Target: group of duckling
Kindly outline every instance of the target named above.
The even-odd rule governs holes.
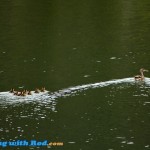
[[[20,91],[15,91],[15,90],[13,87],[10,91],[10,93],[12,93],[17,96],[21,96],[32,95],[31,91],[25,90],[27,89]],[[42,89],[36,88],[34,92],[35,93],[45,92],[45,90],[46,92],[45,87],[40,88]]]

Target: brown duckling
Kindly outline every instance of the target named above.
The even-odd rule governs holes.
[[[45,92],[45,87],[42,87],[41,90],[41,92]]]
[[[14,88],[11,88],[10,93],[14,93],[15,92]]]
[[[40,93],[40,91],[37,87],[35,90],[35,93]]]
[[[23,90],[23,93],[28,94],[28,92],[25,88],[25,90]]]
[[[19,93],[20,92],[16,91],[15,90],[14,95],[18,95]]]
[[[16,95],[19,96],[23,95],[22,94],[22,90],[20,93],[18,90]]]
[[[18,92],[17,96],[26,96],[26,93],[23,91],[19,92]]]
[[[22,91],[21,96],[26,96],[26,94],[27,93],[23,92]]]
[[[28,91],[28,95],[32,95],[31,91]]]

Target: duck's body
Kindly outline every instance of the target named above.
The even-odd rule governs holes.
[[[18,95],[18,93],[20,92],[16,91],[15,90],[14,95]]]
[[[28,95],[32,95],[31,91],[28,91]]]
[[[35,93],[40,93],[40,91],[37,87],[35,90]]]
[[[45,92],[45,87],[42,87],[41,90],[41,92]]]
[[[14,88],[11,88],[10,93],[14,93],[15,92]]]
[[[18,91],[16,95],[19,96],[23,95],[22,94],[22,91],[20,92]]]
[[[25,88],[25,90],[23,90],[23,93],[28,94],[28,92]]]
[[[140,75],[137,75],[134,77],[136,81],[140,81],[144,80],[144,77]]]
[[[23,92],[22,91],[21,96],[26,96],[26,94],[27,93]]]
[[[141,68],[140,71],[141,75],[137,75],[133,78],[137,81],[143,81],[145,77],[144,76],[144,72],[148,72],[148,70]]]

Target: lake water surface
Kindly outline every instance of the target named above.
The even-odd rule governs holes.
[[[53,146],[49,149],[77,150],[146,150],[150,149],[150,80],[150,73],[145,73],[146,78],[144,82],[135,82],[132,76],[139,74],[139,69],[143,67],[150,70],[150,43],[150,11],[150,0],[139,1],[131,0],[132,1],[118,0],[111,1],[83,0],[78,1],[45,0],[21,0],[23,1],[15,0],[1,0],[0,3],[0,90],[0,141],[27,140],[32,140],[54,142],[63,142],[64,146]],[[35,90],[33,89],[45,86],[48,92],[38,95],[27,97],[16,97],[7,92],[11,89],[9,88]],[[17,146],[16,149],[48,149],[47,147],[25,147]],[[6,149],[14,149],[11,147],[6,147]]]

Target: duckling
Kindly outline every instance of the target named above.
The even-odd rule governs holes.
[[[23,95],[22,94],[22,91],[20,92],[18,91],[16,95],[19,96]]]
[[[25,88],[25,90],[23,90],[23,93],[28,94],[28,92]]]
[[[15,92],[14,88],[11,88],[10,93],[14,93]]]
[[[14,95],[18,95],[18,93],[20,92],[16,91],[15,90]]]
[[[41,92],[45,92],[45,87],[42,87],[41,90]]]
[[[24,91],[27,93],[30,91],[26,90]]]
[[[35,93],[40,93],[40,91],[37,87],[35,90]]]
[[[28,91],[28,95],[32,95],[31,91]]]
[[[22,91],[21,96],[26,96],[26,94],[27,93],[23,92]]]

